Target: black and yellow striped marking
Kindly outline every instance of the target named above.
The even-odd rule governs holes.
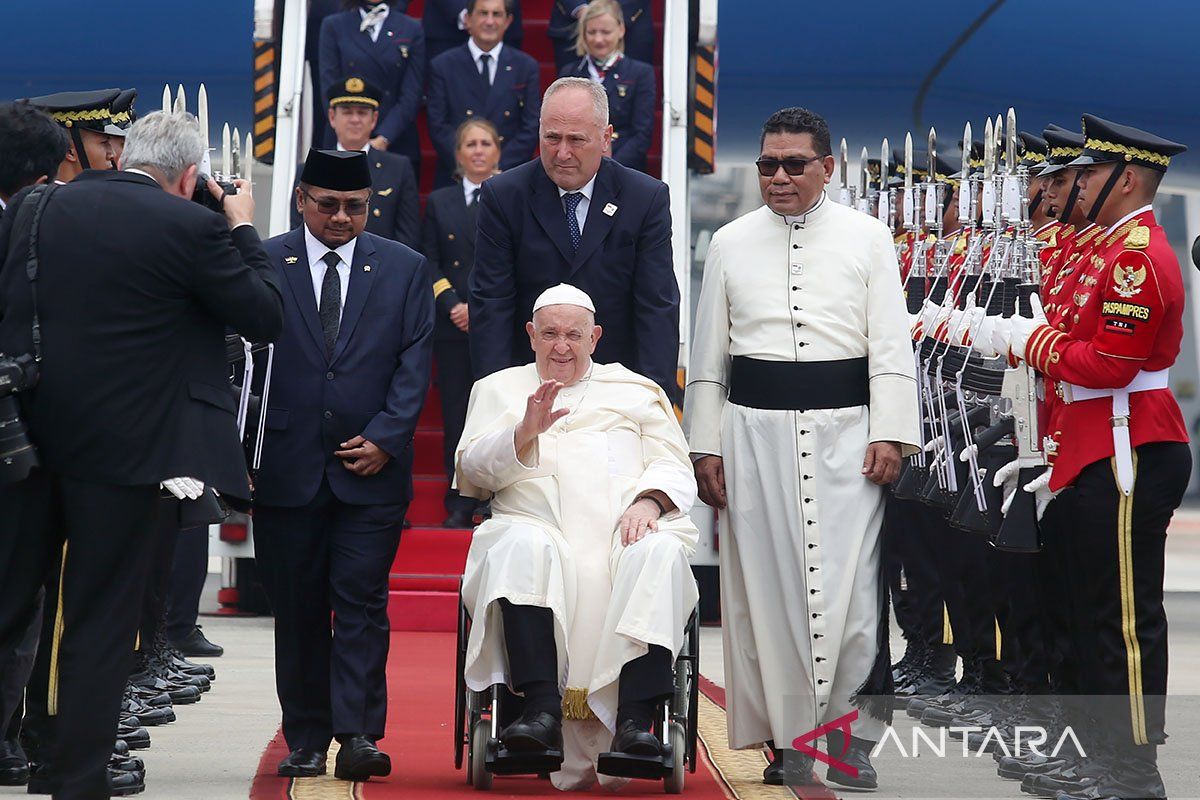
[[[272,41],[255,41],[254,46],[254,122],[253,135],[255,160],[272,165],[274,157],[278,77],[276,67],[277,49]]]
[[[690,131],[689,168],[700,174],[711,174],[715,168],[715,46],[698,46],[694,55],[692,113]]]

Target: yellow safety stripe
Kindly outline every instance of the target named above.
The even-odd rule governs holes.
[[[58,712],[59,664],[59,651],[64,628],[64,594],[63,590],[68,543],[64,542],[62,550],[55,617],[51,648],[47,703],[47,711],[49,716],[56,716]]]
[[[1122,614],[1122,632],[1125,642],[1128,675],[1129,697],[1133,741],[1135,745],[1149,744],[1146,727],[1140,646],[1136,629],[1136,609],[1134,595],[1132,548],[1132,516],[1134,493],[1132,488],[1128,496],[1118,489],[1117,539],[1121,610]],[[1134,450],[1133,457],[1134,486],[1136,486],[1137,466],[1137,454]],[[1116,457],[1110,459],[1115,482],[1117,478]]]

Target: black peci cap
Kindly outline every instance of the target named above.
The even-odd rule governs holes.
[[[367,157],[363,151],[343,151],[310,149],[300,177],[300,183],[333,191],[353,191],[372,188],[372,182]]]
[[[1072,162],[1070,166],[1088,166],[1093,164],[1116,163],[1120,162],[1142,166],[1162,172],[1166,171],[1172,157],[1186,151],[1185,145],[1167,140],[1145,131],[1105,120],[1085,113],[1082,118],[1084,143],[1082,154]]]

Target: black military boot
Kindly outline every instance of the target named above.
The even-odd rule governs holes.
[[[1093,785],[1080,792],[1064,792],[1057,795],[1057,800],[1103,800],[1107,798],[1166,798],[1166,790],[1157,766],[1157,745],[1125,745],[1113,750],[1108,760],[1108,769]]]
[[[931,699],[953,691],[961,685],[962,681],[955,681],[955,670],[958,659],[953,647],[948,645],[937,645],[929,650],[924,670],[920,675],[901,690],[897,690],[897,699],[907,698],[906,713],[919,719],[920,713]],[[964,681],[970,674],[964,663]]]
[[[893,683],[897,688],[908,683],[910,677],[920,663],[925,660],[925,654],[928,649],[927,645],[921,639],[906,640],[905,653],[892,667]]]
[[[825,780],[850,788],[867,789],[875,789],[878,785],[876,771],[870,761],[869,754],[875,743],[851,736],[848,747],[843,732],[839,730],[826,733],[828,754],[834,759],[855,770],[855,774],[831,765],[827,769]]]
[[[0,741],[0,786],[18,786],[27,784],[29,776],[29,760],[18,738],[14,737]]]

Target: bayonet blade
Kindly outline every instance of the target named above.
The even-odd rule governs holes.
[[[963,150],[961,162],[962,181],[966,181],[970,173],[970,159],[972,148],[972,130],[969,120],[964,126],[963,141]]]
[[[864,198],[868,196],[869,188],[869,167],[868,163],[869,159],[868,149],[864,146],[861,151],[860,162],[860,196]]]
[[[904,187],[907,192],[913,188],[913,149],[911,132],[907,132],[905,137],[904,154],[905,161],[904,166],[905,170],[904,179]]]
[[[245,143],[245,158],[243,179],[249,183],[252,179],[252,165],[254,161],[252,134],[247,132]]]
[[[1017,146],[1018,134],[1016,122],[1015,109],[1010,107],[1007,113],[1007,140],[1006,159],[1008,163],[1008,170],[1011,172],[1016,170],[1017,162]]]
[[[936,130],[931,126],[928,136],[928,181],[931,183],[936,182],[937,178],[936,161]]]
[[[172,111],[173,103],[171,92],[169,85],[165,85],[164,88],[162,98],[162,109],[163,113],[169,113]]]
[[[848,176],[848,151],[846,139],[842,137],[840,145],[840,189],[849,189]]]
[[[185,90],[182,84],[179,84],[174,103],[173,110],[175,112],[186,112],[186,95]]]
[[[232,146],[230,126],[226,122],[222,130],[221,143],[222,169],[223,175],[227,178],[234,174],[233,170],[232,155]]]
[[[202,133],[205,149],[209,149],[210,135],[209,124],[208,101],[206,88],[203,83],[199,86],[198,97],[198,110],[197,115]]]
[[[233,131],[232,146],[232,163],[228,177],[231,178],[241,178],[242,161],[241,152],[241,138],[239,129],[236,126]]]
[[[993,152],[994,148],[993,125],[990,117],[986,120],[984,136],[984,181],[991,181],[994,174],[994,165]]]
[[[995,139],[993,154],[996,161],[996,168],[999,172],[1000,159],[1003,153],[1004,147],[1004,132],[1003,119],[1001,115],[997,115],[993,128],[993,132]]]
[[[887,185],[889,178],[889,167],[891,156],[888,139],[885,136],[882,141],[880,155],[880,192],[887,192]]]

